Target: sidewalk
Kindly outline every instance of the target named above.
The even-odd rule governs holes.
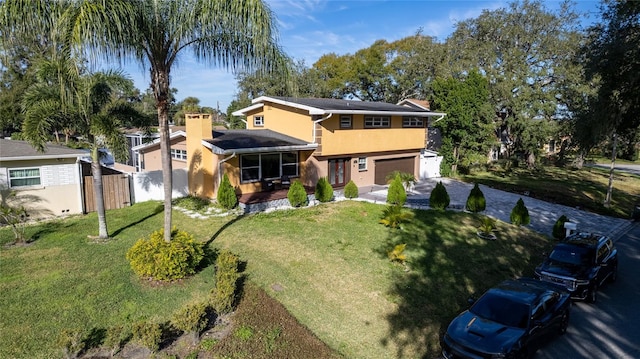
[[[518,199],[522,198],[529,212],[531,223],[526,227],[543,234],[550,236],[556,220],[564,213],[572,222],[576,223],[579,231],[598,233],[610,236],[613,240],[632,225],[632,221],[597,214],[562,205],[550,203],[518,194],[497,190],[486,186],[479,185],[486,199],[487,207],[483,213],[510,224],[510,214]],[[450,210],[463,210],[473,185],[448,178],[421,180],[408,195],[406,207],[427,209],[431,191],[440,180],[444,184],[450,197]],[[377,203],[386,203],[387,188],[373,188],[371,192],[365,193],[359,196],[365,200]]]

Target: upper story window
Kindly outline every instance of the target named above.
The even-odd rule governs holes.
[[[358,170],[361,171],[366,171],[367,169],[367,161],[366,157],[362,157],[358,158]]]
[[[186,150],[178,149],[173,149],[172,147],[171,152],[171,157],[174,159],[183,160],[187,160],[187,152]]]
[[[352,117],[349,115],[342,115],[340,118],[340,128],[352,128]]]
[[[262,116],[254,116],[254,126],[260,127],[264,126],[264,117]]]
[[[37,186],[41,185],[40,168],[23,168],[21,169],[9,169],[9,175],[10,187],[14,188],[16,187],[20,187]]]
[[[424,127],[424,122],[423,118],[414,117],[410,116],[407,116],[403,117],[403,127],[408,128],[420,128]]]
[[[364,127],[367,128],[386,128],[390,127],[390,117],[386,116],[366,116],[364,120]]]

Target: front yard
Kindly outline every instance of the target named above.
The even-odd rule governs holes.
[[[192,219],[176,211],[173,224],[216,248],[228,248],[245,260],[247,280],[279,301],[305,326],[337,352],[349,358],[433,357],[439,353],[439,339],[449,320],[465,307],[467,298],[507,278],[532,274],[532,269],[549,245],[549,240],[525,229],[499,222],[498,241],[485,241],[476,236],[477,216],[457,212],[415,211],[416,219],[401,230],[391,230],[377,223],[385,206],[347,200],[310,208],[239,217]],[[113,239],[105,243],[96,243],[86,237],[96,231],[96,214],[28,227],[27,234],[36,240],[26,247],[3,247],[0,253],[0,347],[0,357],[24,358],[61,356],[55,340],[60,330],[81,327],[98,329],[119,323],[123,324],[145,318],[167,321],[185,303],[208,295],[214,284],[212,265],[208,266],[191,278],[178,283],[158,285],[138,280],[129,267],[124,255],[135,241],[162,226],[162,215],[156,212],[157,203],[147,202],[107,213]],[[268,357],[263,348],[224,352],[225,348],[238,346],[222,342],[211,350],[210,356],[251,357]],[[386,252],[398,243],[406,243],[407,267],[391,263]],[[0,232],[0,245],[9,242],[12,234],[4,227]],[[277,343],[288,335],[274,337],[274,347]]]

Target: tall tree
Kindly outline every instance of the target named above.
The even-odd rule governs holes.
[[[456,173],[459,165],[466,167],[476,164],[483,164],[487,162],[489,152],[494,141],[494,126],[493,122],[495,115],[489,100],[489,82],[476,71],[472,71],[459,79],[449,78],[445,79],[439,78],[433,83],[433,103],[434,109],[440,110],[448,114],[434,125],[441,130],[443,144],[440,152],[444,157],[442,168],[442,172],[445,176],[450,172]]]
[[[189,51],[199,60],[228,69],[259,69],[267,71],[286,67],[285,56],[277,43],[274,17],[268,5],[260,0],[187,0],[183,1],[161,0],[139,0],[135,1],[115,0],[61,0],[59,4],[63,9],[68,40],[83,45],[86,50],[96,50],[108,59],[128,60],[132,57],[142,65],[149,69],[151,86],[158,115],[164,192],[164,234],[167,241],[171,241],[172,217],[172,167],[170,153],[169,127],[170,73],[180,56]],[[0,20],[11,29],[35,32],[41,31],[38,25],[50,18],[51,0],[5,0],[0,9]]]
[[[583,146],[590,146],[606,138],[610,139],[612,146],[610,174],[608,189],[605,198],[605,207],[610,205],[613,186],[613,174],[619,137],[626,135],[632,139],[640,126],[640,72],[640,2],[625,0],[621,1],[605,0],[602,4],[602,21],[589,29],[589,41],[584,48],[586,56],[586,71],[587,79],[598,85],[597,93],[590,98],[588,110],[583,112],[576,128],[578,137],[583,140]]]
[[[574,60],[582,39],[577,15],[568,2],[563,2],[556,12],[548,10],[541,1],[524,0],[510,3],[507,7],[491,11],[485,10],[479,17],[459,23],[455,31],[447,41],[449,67],[453,75],[466,72],[468,68],[477,68],[489,79],[491,99],[495,111],[502,115],[503,125],[511,139],[508,144],[510,152],[522,154],[532,166],[541,143],[548,141],[550,135],[546,129],[546,122],[558,119],[562,114],[562,109],[570,101],[563,89],[580,81],[579,72],[574,69],[581,65]]]
[[[133,88],[133,82],[120,74],[111,72],[89,74],[70,56],[63,55],[58,57],[53,56],[38,63],[37,80],[26,92],[22,102],[25,119],[23,126],[23,135],[37,150],[43,150],[52,130],[60,123],[73,124],[75,131],[86,141],[90,148],[92,175],[99,227],[98,237],[102,239],[108,238],[108,232],[103,195],[102,175],[100,161],[100,149],[108,148],[118,160],[126,160],[128,153],[124,136],[120,130],[123,123],[143,119],[121,95]]]

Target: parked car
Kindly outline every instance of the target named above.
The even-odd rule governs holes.
[[[521,278],[516,280],[508,280],[489,290],[473,303],[471,307],[459,315],[450,323],[442,341],[442,355],[447,359],[469,358],[473,359],[486,358],[528,358],[552,335],[565,333],[569,324],[571,301],[569,293],[562,287],[555,284],[539,281],[532,278]]]
[[[578,233],[569,236],[554,246],[553,250],[535,270],[536,279],[559,284],[567,288],[573,299],[585,299],[589,302],[596,302],[598,289],[608,280],[613,281],[617,280],[618,262],[617,250],[611,240],[605,236],[587,233]]]

